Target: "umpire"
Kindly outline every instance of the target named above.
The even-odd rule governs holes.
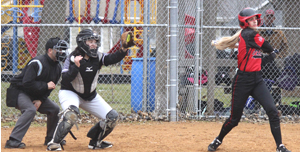
[[[37,111],[43,114],[47,114],[47,131],[45,141],[45,145],[51,140],[57,124],[59,119],[58,115],[60,108],[55,102],[51,101],[48,97],[55,88],[58,81],[61,75],[62,68],[59,62],[64,60],[66,56],[66,51],[69,45],[64,41],[57,37],[55,38],[50,38],[47,42],[45,46],[46,50],[45,54],[36,57],[29,61],[29,62],[22,71],[22,73],[12,78],[10,86],[7,92],[7,106],[12,107],[19,109],[22,113],[15,126],[10,136],[5,145],[5,148],[19,148],[23,149],[27,146],[22,142],[21,142],[26,133],[29,128],[34,117]]]

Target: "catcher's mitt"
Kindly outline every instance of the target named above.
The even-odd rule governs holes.
[[[130,31],[126,31],[128,32],[124,32],[121,36],[122,49],[123,48],[125,48],[126,49],[135,45],[134,38],[134,36],[132,32]]]

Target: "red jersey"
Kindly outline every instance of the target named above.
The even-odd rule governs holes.
[[[260,51],[262,46],[265,41],[265,39],[259,35],[256,31],[250,28],[243,29],[239,37],[238,57],[238,66],[239,70],[247,72],[261,71],[261,64],[262,56],[261,51]]]

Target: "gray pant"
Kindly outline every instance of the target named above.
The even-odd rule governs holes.
[[[22,114],[16,123],[16,124],[10,136],[11,137],[17,140],[22,141],[22,140],[31,124],[32,120],[33,120],[36,113],[36,111],[40,112],[42,114],[47,114],[47,129],[46,138],[50,140],[53,136],[57,124],[59,120],[58,114],[60,110],[59,106],[54,102],[49,99],[48,99],[41,104],[37,111],[34,105],[33,102],[27,94],[21,92],[18,97],[18,105],[17,109],[19,109],[20,110]]]

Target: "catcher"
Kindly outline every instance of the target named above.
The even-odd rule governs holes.
[[[107,66],[113,64],[120,62],[127,54],[128,48],[134,45],[133,36],[132,32],[124,32],[121,36],[122,48],[114,53],[110,54],[106,54],[98,52],[99,42],[99,36],[90,29],[85,29],[80,31],[76,38],[77,46],[75,49],[66,60],[62,72],[61,90],[59,92],[59,100],[63,110],[61,113],[61,118],[57,126],[52,139],[47,146],[47,150],[58,151],[62,149],[62,141],[66,136],[70,131],[74,124],[77,126],[76,122],[79,116],[79,108],[80,108],[94,115],[101,120],[92,127],[86,135],[91,139],[88,145],[88,149],[102,149],[112,147],[112,143],[102,140],[112,132],[117,123],[118,118],[118,114],[96,91],[97,82],[100,70],[103,65]]]

